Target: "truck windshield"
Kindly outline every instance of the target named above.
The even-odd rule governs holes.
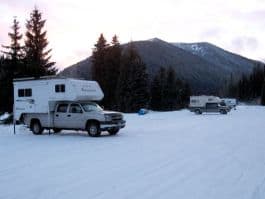
[[[89,102],[91,103],[83,103],[81,104],[84,110],[84,111],[88,112],[93,111],[102,111],[103,110],[98,104],[94,103],[93,103]]]

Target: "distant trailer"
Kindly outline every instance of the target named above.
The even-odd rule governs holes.
[[[215,96],[209,96],[204,95],[200,96],[191,96],[190,98],[190,102],[189,107],[190,111],[195,113],[196,114],[201,114],[204,112],[218,112],[222,114],[226,114],[230,111],[230,107],[226,106],[223,101],[219,97]]]

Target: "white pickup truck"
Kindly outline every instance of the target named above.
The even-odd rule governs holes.
[[[49,124],[49,118],[48,114],[34,113],[28,113],[23,115],[23,123],[27,125],[31,129],[34,134],[41,134],[45,128],[47,129],[52,128],[55,133],[59,133],[62,129],[81,130],[86,130],[90,136],[96,137],[101,135],[101,131],[108,131],[111,136],[117,134],[120,129],[125,127],[125,122],[121,113],[117,112],[108,111],[104,111],[100,106],[95,103],[91,102],[81,102],[83,103],[75,102],[63,102],[56,105],[55,112],[50,115],[51,124]]]
[[[114,135],[118,133],[121,128],[124,128],[126,123],[121,112],[105,111],[96,103],[93,101],[100,101],[104,96],[102,91],[97,82],[65,78],[51,77],[43,77],[38,79],[31,78],[23,79],[16,79],[14,82],[14,119],[23,123],[35,134],[42,134],[44,129],[51,129],[56,133],[57,133],[64,129],[81,130],[86,130],[90,136],[96,137],[101,135],[101,131],[108,131],[110,135]]]

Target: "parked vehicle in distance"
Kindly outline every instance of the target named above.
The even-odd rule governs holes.
[[[228,106],[231,108],[231,109],[236,107],[237,105],[237,100],[234,98],[222,98],[221,100]]]
[[[112,135],[117,134],[121,128],[124,128],[126,123],[123,117],[122,113],[111,111],[105,111],[94,101],[100,101],[105,96],[97,82],[58,77],[42,77],[37,79],[32,78],[16,79],[14,81],[14,121],[19,121],[25,124],[35,134],[42,134],[44,129],[53,129],[54,132],[57,133],[64,129],[81,130],[86,130],[90,136],[96,137],[101,135],[101,131],[107,131]]]
[[[226,114],[231,110],[230,107],[226,106],[226,105],[219,97],[213,96],[207,96],[204,95],[200,96],[191,96],[190,98],[190,102],[189,107],[190,111],[195,113],[196,114],[201,114],[204,112],[212,113],[216,113]]]

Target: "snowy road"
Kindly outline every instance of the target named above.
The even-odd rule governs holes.
[[[256,106],[242,106],[227,115],[212,114],[194,115],[186,110],[182,111],[162,113],[153,113],[143,116],[132,114],[126,115],[127,127],[116,136],[103,136],[99,138],[88,137],[84,131],[78,133],[67,131],[54,135],[45,134],[40,136],[33,135],[26,129],[20,126],[17,135],[12,135],[12,126],[0,126],[0,199],[47,199],[52,198],[57,199],[61,198],[66,199],[81,198],[92,199],[133,199],[137,198],[152,199],[160,198],[165,199],[179,198],[184,199],[261,199],[265,198],[265,108]]]

